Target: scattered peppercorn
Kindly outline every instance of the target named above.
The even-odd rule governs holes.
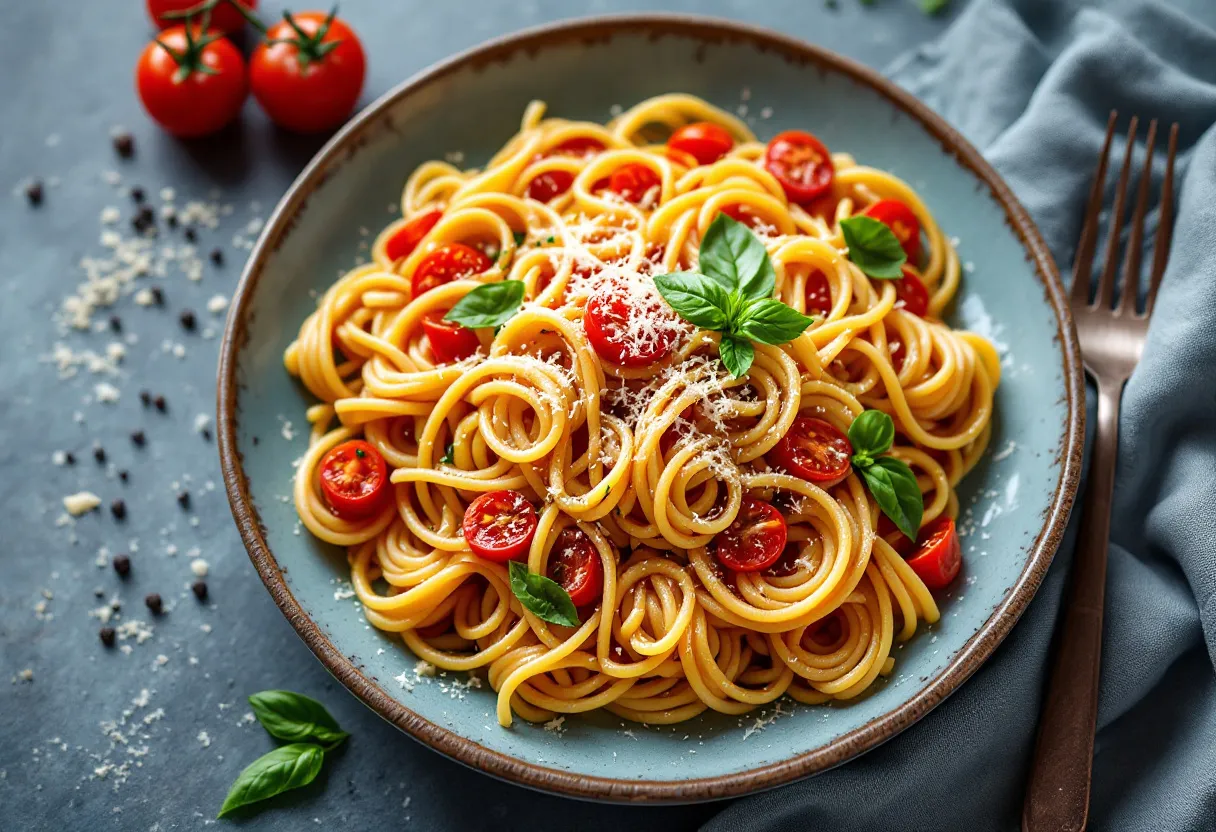
[[[167,403],[165,397],[162,395],[157,395],[153,400],[155,408],[160,412],[164,413],[167,409]]]
[[[128,482],[129,475],[128,471],[124,469],[119,471],[118,474],[119,479],[124,483]]]
[[[123,158],[131,158],[134,154],[134,140],[130,133],[124,132],[116,133],[113,137],[113,146],[118,155]]]
[[[130,438],[134,444],[141,447],[145,445],[146,437],[142,430],[137,430],[131,434]]]
[[[192,227],[187,227],[184,232],[184,236],[187,241],[193,243],[197,241],[197,235],[195,229]]]
[[[103,644],[107,647],[112,647],[115,642],[116,632],[114,628],[109,626],[102,626],[99,631],[99,636]]]
[[[205,601],[208,595],[208,587],[205,581],[199,580],[194,582],[191,586],[192,591],[199,601]]]
[[[150,206],[143,205],[131,221],[133,229],[137,232],[142,233],[156,226],[155,214]]]
[[[159,287],[152,287],[151,292],[152,299],[155,305],[159,306],[163,306],[165,302],[165,296],[163,290]]]
[[[210,258],[213,264],[217,266],[222,266],[224,261],[222,249],[216,248],[210,252]]]
[[[93,593],[95,597],[100,598],[104,597],[105,593],[104,588],[100,587],[95,587],[94,591]]]
[[[100,446],[95,446],[93,450],[93,455],[97,463],[104,463],[106,460],[106,451]]]
[[[145,603],[148,609],[154,614],[159,615],[163,610],[163,602],[160,595],[156,593],[151,593],[145,597]]]
[[[125,577],[129,574],[131,567],[130,559],[128,555],[124,554],[118,554],[113,557],[112,562],[113,567],[120,577]]]
[[[165,218],[170,229],[176,229],[178,225],[178,221],[177,217],[175,213],[171,213]]]
[[[191,500],[189,492],[185,490],[182,491],[177,494],[177,501],[183,509],[189,508]]]
[[[150,406],[151,402],[151,393],[147,390],[140,390],[139,396],[141,403],[144,407]]]
[[[142,187],[135,186],[131,189],[130,193],[131,199],[137,203],[142,203],[145,198],[145,193]]]
[[[181,326],[188,331],[193,331],[196,326],[196,317],[192,310],[186,309],[181,312],[179,318]]]
[[[123,327],[121,318],[117,315],[112,315],[109,319],[109,326],[111,330],[117,333],[122,332]]]
[[[64,463],[69,466],[74,465],[76,460],[74,454],[70,452],[66,452],[64,456]]]
[[[125,503],[121,498],[113,500],[110,507],[111,512],[115,519],[120,520],[124,520],[126,516],[126,508]]]
[[[212,438],[211,432],[209,428],[203,428],[200,432],[202,437],[205,441],[210,442]]]
[[[255,447],[259,444],[260,440],[258,436],[254,436],[253,438],[252,436],[252,442]]]
[[[43,186],[40,180],[34,180],[28,184],[25,190],[26,197],[30,204],[36,206],[41,204],[43,200],[44,192]]]

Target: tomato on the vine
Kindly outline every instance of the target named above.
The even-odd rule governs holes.
[[[240,32],[246,23],[246,19],[232,3],[237,2],[249,12],[255,11],[258,5],[257,0],[213,0],[209,26],[230,35]],[[158,28],[163,29],[183,23],[183,19],[179,15],[200,6],[200,0],[146,0],[147,11],[153,22]],[[201,21],[201,14],[196,14],[194,20]]]
[[[166,131],[183,138],[198,137],[218,131],[238,115],[247,94],[244,60],[237,48],[217,31],[202,32],[198,27],[175,26],[163,32],[143,50],[136,67],[136,85],[140,99],[149,115]]]

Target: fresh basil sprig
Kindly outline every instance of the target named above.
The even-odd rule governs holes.
[[[501,326],[519,311],[525,295],[525,287],[523,282],[518,280],[506,280],[498,282],[483,284],[470,291],[448,311],[443,320],[461,325],[471,329]]]
[[[924,510],[922,495],[914,473],[906,463],[886,454],[893,444],[895,432],[892,418],[884,412],[876,410],[866,410],[855,419],[848,429],[848,438],[854,450],[851,461],[881,509],[909,539],[916,541]]]
[[[902,267],[908,258],[894,232],[885,224],[871,217],[859,215],[841,220],[840,225],[848,251],[849,259],[871,278],[882,279],[899,279],[902,275]]]
[[[294,742],[312,740],[327,745],[337,744],[350,735],[342,731],[335,720],[320,702],[304,695],[284,690],[266,690],[250,696],[249,701],[257,718],[270,734],[277,738]]]
[[[774,345],[787,343],[801,334],[814,321],[772,297],[775,284],[775,272],[764,244],[744,225],[720,213],[709,226],[699,246],[699,272],[679,272],[655,277],[656,288],[672,308],[684,319],[703,329],[721,332],[720,358],[732,376],[739,377],[748,371],[754,359],[753,341]]]
[[[580,624],[576,608],[567,592],[558,584],[545,576],[529,572],[527,566],[517,561],[511,561],[508,567],[511,590],[525,608],[544,621],[561,626],[576,627]]]

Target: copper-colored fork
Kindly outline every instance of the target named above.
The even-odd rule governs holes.
[[[1149,122],[1144,167],[1139,182],[1131,228],[1122,263],[1121,295],[1115,303],[1115,287],[1119,248],[1139,119],[1131,118],[1126,149],[1109,223],[1105,262],[1091,303],[1091,279],[1110,148],[1118,115],[1112,111],[1075,258],[1070,307],[1077,328],[1085,367],[1096,383],[1098,394],[1097,423],[1070,587],[1065,599],[1054,665],[1040,719],[1038,738],[1024,806],[1023,827],[1024,832],[1077,832],[1085,828],[1088,811],[1097,710],[1105,581],[1112,494],[1117,450],[1118,418],[1123,387],[1140,358],[1156,296],[1168,259],[1172,221],[1173,179],[1179,125],[1170,128],[1166,173],[1161,191],[1159,217],[1145,311],[1137,311],[1146,212],[1148,207],[1157,121]]]

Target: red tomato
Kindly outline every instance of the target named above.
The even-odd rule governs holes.
[[[195,26],[188,34],[184,26],[176,26],[161,33],[159,40],[149,43],[140,56],[136,69],[137,92],[146,111],[160,126],[172,134],[184,138],[203,136],[215,132],[236,118],[247,95],[244,58],[233,44],[212,31],[202,35]]]
[[[385,460],[375,447],[363,440],[349,440],[334,447],[322,459],[319,470],[321,488],[324,498],[333,512],[342,519],[353,520],[368,516],[380,509],[388,492],[388,475]]]
[[[589,341],[599,356],[608,362],[629,367],[643,367],[662,359],[672,351],[678,334],[675,323],[660,300],[654,298],[648,307],[639,314],[631,315],[630,302],[609,287],[592,296],[585,308],[583,327]],[[671,326],[664,327],[659,321],[670,320]]]
[[[910,263],[915,264],[919,263],[921,250],[921,229],[919,221],[916,216],[906,204],[901,201],[893,199],[882,199],[865,209],[864,214],[883,223],[889,227],[900,242]]]
[[[747,207],[737,204],[731,204],[721,208],[721,213],[725,214],[734,220],[754,229],[761,219]]]
[[[562,155],[583,156],[592,155],[603,150],[605,145],[597,139],[589,137],[576,137],[566,140],[548,149],[540,156]]]
[[[954,520],[945,516],[941,516],[920,531],[918,536],[919,548],[913,556],[907,559],[907,563],[930,590],[941,590],[950,584],[958,574],[961,568],[962,560],[961,549]]]
[[[827,148],[813,135],[804,131],[790,130],[779,134],[770,141],[765,152],[765,168],[778,180],[789,199],[796,203],[807,203],[824,193],[831,187],[834,177],[834,166]]]
[[[902,270],[904,275],[895,282],[898,301],[903,301],[904,310],[921,317],[925,316],[928,311],[929,296],[926,287],[913,270],[905,265]]]
[[[182,18],[165,18],[165,14],[181,12],[199,6],[199,0],[146,0],[147,10],[154,24],[161,29],[184,23]],[[244,16],[235,8],[229,0],[220,0],[212,7],[209,27],[232,35],[243,30],[246,23]],[[238,0],[241,6],[252,12],[257,8],[257,0]],[[196,23],[201,23],[202,14],[195,16]]]
[[[660,178],[651,168],[639,163],[629,163],[619,168],[613,172],[608,181],[608,189],[618,194],[627,201],[637,204],[641,202],[649,192],[660,185]]]
[[[806,310],[808,314],[815,313],[824,316],[828,315],[833,307],[830,285],[826,276],[821,270],[816,269],[808,277],[805,288]]]
[[[719,125],[709,122],[696,122],[680,128],[674,132],[667,142],[668,147],[687,153],[695,158],[700,165],[712,164],[730,151],[735,143],[730,133]]]
[[[574,176],[570,172],[562,170],[550,170],[540,174],[530,181],[525,193],[528,198],[546,203],[569,190],[573,182]]]
[[[439,221],[442,216],[442,212],[438,210],[433,210],[413,218],[395,232],[386,243],[385,250],[386,256],[393,261],[409,256],[421,241]]]
[[[482,345],[474,330],[455,323],[444,321],[443,317],[446,313],[442,311],[435,311],[423,316],[421,323],[435,357],[440,363],[453,363],[473,355]]]
[[[493,261],[484,253],[472,247],[459,243],[450,243],[441,246],[426,256],[419,262],[411,279],[413,297],[417,298],[424,293],[454,280],[465,278],[486,271],[493,265]]]
[[[526,555],[538,524],[538,516],[532,505],[520,491],[502,490],[484,494],[475,499],[465,511],[462,527],[464,537],[473,553],[488,560],[501,563]]]
[[[603,585],[603,565],[598,552],[589,537],[577,527],[567,527],[558,536],[551,551],[548,566],[548,576],[562,587],[568,594],[576,607],[595,602],[600,596]]]
[[[829,423],[818,418],[799,416],[794,421],[790,429],[770,452],[768,457],[770,462],[796,476],[812,482],[827,482],[839,479],[847,474],[851,466],[852,446],[846,436]]]
[[[717,536],[715,554],[718,561],[727,568],[735,571],[750,572],[762,570],[774,564],[781,556],[787,540],[787,524],[778,510],[768,502],[745,495],[735,521]]]
[[[250,82],[254,96],[268,116],[277,124],[294,132],[309,133],[330,130],[343,122],[354,109],[364,83],[366,60],[359,38],[343,21],[321,12],[303,12],[292,15],[292,21],[303,33],[302,37],[286,19],[268,28],[266,39],[256,47],[251,58]]]

